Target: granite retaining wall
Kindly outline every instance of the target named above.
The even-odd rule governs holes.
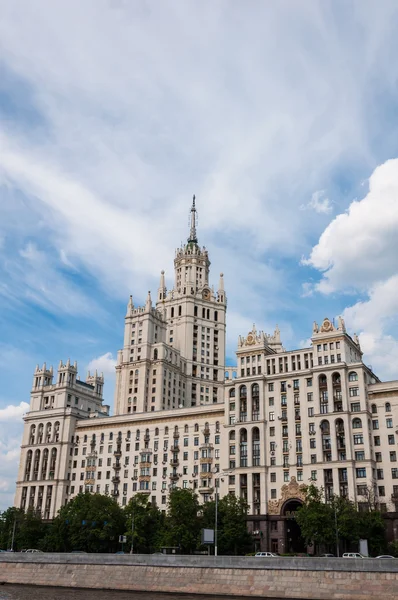
[[[39,554],[0,553],[0,583],[103,589],[218,595],[315,600],[368,600],[376,598],[391,600],[398,598],[398,560],[295,558],[279,558],[269,559],[245,557],[187,557],[147,555]]]

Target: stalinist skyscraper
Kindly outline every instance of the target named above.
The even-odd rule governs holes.
[[[115,414],[163,410],[223,402],[223,384],[225,365],[225,345],[226,301],[223,277],[221,273],[216,293],[209,282],[209,272],[210,262],[207,250],[198,244],[197,229],[197,214],[194,195],[190,215],[190,229],[187,243],[176,251],[174,262],[174,285],[169,291],[166,286],[165,271],[161,273],[155,308],[149,292],[144,308],[135,308],[131,296],[128,305],[125,320],[124,347],[118,354],[117,377],[115,395]]]

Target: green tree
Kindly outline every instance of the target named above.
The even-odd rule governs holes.
[[[316,547],[321,544],[330,549],[336,538],[334,518],[330,505],[324,503],[323,488],[318,489],[315,485],[312,484],[307,487],[305,500],[303,505],[296,510],[296,520],[300,527],[301,531],[301,535],[307,545],[314,543]]]
[[[83,550],[89,552],[113,552],[119,548],[118,537],[126,531],[126,519],[124,511],[113,498],[99,494],[92,494],[87,492],[79,494],[66,505],[61,508],[42,544],[47,551],[64,551]]]
[[[344,497],[334,496],[329,503],[325,503],[322,489],[311,484],[306,490],[306,497],[303,506],[297,510],[296,519],[301,529],[301,533],[307,544],[315,543],[317,546],[321,545],[332,551],[335,551],[337,542],[336,529],[340,546],[346,551],[354,545],[358,545],[360,539],[367,539],[370,553],[380,553],[385,547],[385,529],[383,520],[379,511],[370,509],[366,512],[359,512],[355,503]]]
[[[13,535],[14,531],[14,550],[18,551],[22,549],[35,548],[41,549],[48,526],[43,523],[40,513],[37,513],[32,510],[25,511],[12,507],[0,514],[0,548],[5,549],[11,548]]]
[[[164,524],[164,516],[157,506],[150,503],[146,495],[137,493],[130,501],[125,508],[126,522],[126,530],[125,534],[128,540],[128,544],[131,546],[133,526],[134,521],[134,553],[147,553],[159,550],[162,540]]]
[[[201,522],[199,515],[200,509],[197,495],[192,489],[181,489],[177,488],[170,491],[165,522],[165,526],[161,538],[161,545],[178,547],[181,553],[192,553],[199,545],[199,541]]]
[[[248,506],[244,499],[228,494],[218,501],[217,538],[218,554],[244,554],[252,550],[253,545],[251,536],[247,529],[247,516]],[[206,503],[203,507],[203,516],[202,527],[215,529],[215,501]]]

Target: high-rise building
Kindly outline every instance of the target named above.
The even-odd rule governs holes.
[[[196,228],[197,217],[194,197],[187,243],[175,253],[173,287],[168,291],[163,270],[155,302],[149,292],[144,306],[136,308],[130,295],[125,319],[123,349],[117,355],[114,416],[102,401],[103,377],[89,374],[85,382],[78,379],[76,364],[60,363],[55,383],[52,369],[36,367],[29,410],[25,419],[15,502],[17,507],[38,509],[46,519],[52,519],[60,507],[82,491],[108,493],[124,506],[135,493],[147,494],[149,500],[165,510],[169,491],[174,487],[194,488],[203,502],[228,493],[243,497],[248,503],[248,526],[257,549],[285,552],[302,548],[294,513],[304,498],[304,486],[311,482],[324,488],[326,502],[335,494],[348,497],[365,511],[371,503],[390,515],[398,509],[397,418],[398,381],[381,383],[370,367],[364,364],[358,338],[347,333],[343,319],[313,324],[311,346],[288,352],[283,346],[278,325],[272,335],[253,329],[238,340],[236,367],[225,367],[226,297],[222,273],[216,292],[209,282],[210,263],[207,249],[199,247]],[[391,515],[390,531],[398,524]]]

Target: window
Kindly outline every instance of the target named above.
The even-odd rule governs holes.
[[[391,445],[395,445],[395,436],[393,435],[388,435],[388,444]]]
[[[377,470],[377,480],[383,480],[384,478],[384,473],[382,468],[378,469]]]
[[[362,428],[362,422],[360,418],[355,418],[354,420],[353,418],[352,424],[353,428]]]
[[[385,487],[383,486],[379,486],[378,488],[378,492],[379,496],[385,496]]]
[[[306,379],[307,387],[311,387],[312,385],[312,378],[308,378]]]
[[[393,468],[391,469],[392,479],[398,479],[398,468]]]
[[[276,482],[276,474],[277,473],[273,472],[271,473],[270,474],[270,481],[272,482]]]
[[[311,473],[311,479],[312,481],[316,481],[317,479],[317,472],[316,470],[312,470]]]
[[[374,404],[371,405],[371,410],[372,414],[377,414],[377,406]]]
[[[269,383],[268,386],[268,391],[274,391],[274,383]]]
[[[363,435],[361,434],[356,434],[352,437],[354,438],[354,444],[356,445],[363,444]]]
[[[290,471],[284,471],[284,482],[288,482],[290,481],[289,472]]]
[[[380,446],[380,436],[374,436],[374,445],[376,446]]]
[[[358,376],[356,372],[350,372],[348,378],[350,382],[353,382],[358,381]]]
[[[386,420],[386,424],[387,428],[392,428],[393,426],[393,422],[392,418],[387,418]]]
[[[356,451],[355,454],[355,459],[356,461],[360,461],[365,460],[365,452],[363,451]]]
[[[389,456],[390,454],[390,462],[396,462],[397,458],[396,451],[390,451]]]
[[[310,448],[315,449],[316,447],[316,439],[314,438],[310,438]]]
[[[311,392],[309,393],[307,393],[307,401],[313,401],[313,393]]]
[[[272,499],[276,499],[277,497],[277,490],[275,489],[271,489],[271,497]]]
[[[270,421],[274,421],[275,414],[274,412],[270,412],[269,415],[269,419]]]
[[[391,405],[388,401],[385,405],[385,412],[391,412]]]
[[[372,419],[372,429],[374,430],[378,430],[379,428],[379,423],[378,419],[374,419],[373,421]]]
[[[308,415],[309,417],[313,417],[314,415],[314,409],[313,407],[309,407],[308,410]]]
[[[269,406],[274,406],[274,397],[270,397],[269,400]]]
[[[353,387],[349,388],[349,395],[350,397],[354,397],[359,396],[359,388],[357,387]]]
[[[380,452],[376,452],[375,455],[376,462],[382,462],[382,453]]]
[[[360,468],[356,468],[356,478],[366,478],[366,468],[362,467]]]

